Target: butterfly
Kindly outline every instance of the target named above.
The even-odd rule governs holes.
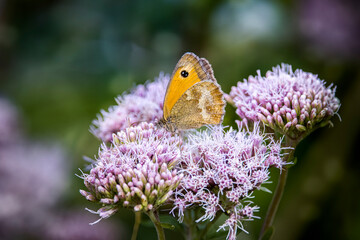
[[[214,76],[213,70],[208,61],[204,58],[200,58],[193,53],[187,52],[179,60],[172,74],[171,79],[167,87],[163,107],[163,118],[159,121],[159,125],[162,126],[171,131],[198,128],[207,124],[219,124],[222,122],[225,111],[225,104],[224,95]]]

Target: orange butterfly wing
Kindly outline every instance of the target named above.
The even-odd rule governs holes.
[[[168,86],[167,89],[164,101],[163,112],[163,116],[165,120],[169,118],[171,110],[180,97],[192,86],[198,82],[205,80],[209,80],[216,81],[213,75],[213,72],[211,67],[207,60],[203,58],[200,59],[199,57],[192,53],[188,52],[183,55],[177,64],[175,68]],[[188,75],[187,77],[181,76],[184,70]]]

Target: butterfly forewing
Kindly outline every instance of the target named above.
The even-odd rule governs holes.
[[[197,128],[206,124],[219,124],[222,120],[224,113],[224,109],[225,103],[223,93],[218,85],[214,76],[212,68],[208,61],[204,58],[200,58],[192,53],[185,53],[177,63],[166,91],[163,110],[164,110],[162,122],[166,123],[172,129],[182,129]]]

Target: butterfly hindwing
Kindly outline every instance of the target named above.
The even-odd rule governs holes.
[[[219,124],[222,120],[225,110],[225,102],[223,98],[223,94],[218,84],[211,81],[206,80],[198,83],[194,85],[185,92],[178,100],[172,109],[170,115],[169,121],[174,124],[175,124],[176,128],[183,129],[197,128],[207,124]]]

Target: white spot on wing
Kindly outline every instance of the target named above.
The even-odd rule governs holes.
[[[211,115],[207,113],[207,109],[206,108],[207,104],[205,103],[213,102],[213,99],[211,95],[209,90],[207,89],[203,89],[201,96],[199,100],[198,106],[201,110],[201,114],[204,120],[209,121],[211,116]]]

